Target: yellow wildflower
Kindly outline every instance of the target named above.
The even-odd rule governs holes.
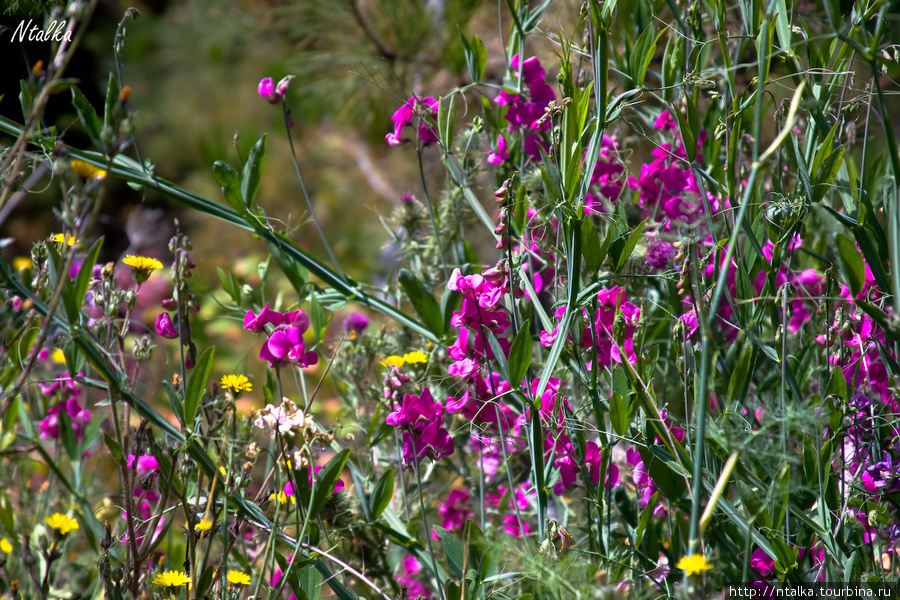
[[[79,530],[79,523],[74,519],[66,516],[60,513],[54,513],[53,515],[44,518],[44,520],[48,526],[60,532],[60,534],[65,535],[74,530]]]
[[[693,554],[684,557],[677,563],[676,567],[687,572],[687,575],[698,575],[705,571],[714,568],[707,561],[705,556],[701,554]]]
[[[33,263],[30,257],[19,256],[13,259],[13,267],[16,272],[20,271],[29,270],[33,269]]]
[[[405,361],[402,357],[394,355],[395,356],[390,356],[380,362],[381,365],[385,367],[402,367]]]
[[[245,375],[230,374],[222,376],[220,383],[222,388],[231,390],[235,393],[240,393],[244,391],[252,391],[252,384]]]
[[[52,241],[70,246],[77,244],[80,244],[80,240],[72,236],[66,234],[58,233],[52,235],[51,238]]]
[[[51,355],[51,359],[53,363],[60,364],[65,364],[65,357],[64,352],[60,349],[55,349]]]
[[[75,174],[86,179],[93,180],[103,180],[107,175],[107,171],[88,162],[79,159],[75,159],[70,162],[71,168]]]
[[[250,576],[242,572],[234,570],[228,571],[227,578],[228,582],[233,584],[240,585],[249,585],[251,582]]]
[[[280,504],[286,504],[289,498],[292,503],[296,504],[296,499],[292,496],[288,496],[284,491],[280,491],[276,494],[271,494],[270,497],[271,500],[275,500],[277,499]]]
[[[212,521],[207,514],[203,519],[195,525],[195,530],[199,532],[206,531],[210,529],[213,525],[213,521]]]
[[[128,255],[123,259],[123,263],[137,270],[149,271],[163,269],[163,264],[159,260],[152,258],[141,256]]]
[[[171,587],[182,586],[191,582],[191,578],[183,572],[173,570],[156,574],[156,575],[152,581],[153,584]]]
[[[415,352],[406,353],[402,358],[405,363],[423,363],[427,362],[427,355],[420,351],[413,351]]]
[[[13,551],[13,547],[5,536],[0,541],[0,551],[7,554],[11,553]]]

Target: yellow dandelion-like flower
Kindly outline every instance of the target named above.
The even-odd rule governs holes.
[[[103,180],[107,175],[107,171],[88,162],[79,159],[75,159],[70,162],[71,168],[76,175],[89,180]]]
[[[701,554],[693,554],[684,557],[677,563],[676,567],[687,572],[687,575],[698,575],[705,571],[714,568],[707,561],[706,557]]]
[[[60,364],[65,364],[65,357],[64,352],[60,349],[55,349],[51,355],[51,359],[53,363]]]
[[[20,271],[29,270],[33,269],[33,264],[32,259],[28,257],[20,256],[13,259],[13,267],[16,272]]]
[[[190,576],[183,572],[173,570],[165,572],[157,573],[152,581],[153,584],[171,587],[182,586],[191,582]]]
[[[390,356],[380,362],[381,365],[385,367],[402,367],[405,361],[402,357],[394,355],[395,356]]]
[[[72,236],[66,234],[58,233],[52,235],[51,238],[52,241],[70,246],[77,244],[80,244],[80,240]]]
[[[250,576],[242,572],[234,570],[230,570],[227,575],[227,579],[229,583],[239,585],[249,585],[251,582]]]
[[[427,363],[427,356],[424,352],[418,351],[414,351],[405,354],[402,358],[405,363]]]
[[[13,547],[5,536],[0,541],[0,549],[3,553],[8,554],[13,551]]]
[[[235,393],[240,393],[244,391],[252,391],[252,384],[245,375],[230,374],[222,376],[220,383],[222,388],[231,390]]]
[[[199,532],[205,531],[209,530],[212,526],[213,522],[208,516],[204,516],[204,518],[199,522],[195,525],[195,530]]]
[[[288,496],[284,491],[280,491],[276,494],[271,494],[270,497],[271,500],[276,500],[282,505],[287,503],[289,498],[293,504],[296,504],[296,499],[292,496]]]
[[[66,535],[72,531],[79,529],[79,525],[76,520],[60,513],[54,513],[53,515],[44,518],[44,520],[48,526],[58,531],[61,535]]]
[[[121,261],[125,264],[136,270],[150,271],[162,269],[163,265],[159,260],[147,257],[128,255]]]

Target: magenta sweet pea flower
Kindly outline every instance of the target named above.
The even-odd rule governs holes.
[[[288,327],[283,329],[276,330],[262,347],[259,357],[269,362],[270,366],[283,365],[290,363],[296,364],[302,367],[308,367],[317,363],[317,355],[311,351],[306,353],[301,330],[295,327]]]
[[[155,324],[155,332],[162,337],[170,339],[174,339],[178,337],[178,333],[174,326],[174,325],[168,312],[162,312],[157,318]]]
[[[394,131],[384,136],[388,145],[397,146],[410,139],[401,137],[402,131],[407,125],[411,125],[414,117],[418,113],[421,119],[419,127],[419,139],[423,145],[429,145],[437,142],[437,135],[434,129],[423,116],[426,113],[436,119],[439,102],[433,97],[418,97],[412,96],[396,110],[391,119],[394,125]]]
[[[246,330],[257,332],[257,333],[265,331],[265,325],[270,324],[276,327],[285,324],[285,315],[277,311],[271,310],[267,302],[258,315],[249,310],[245,316],[243,327]]]
[[[258,92],[259,96],[266,100],[271,104],[278,104],[281,100],[281,95],[276,92],[274,82],[270,76],[266,78],[262,79],[258,85]]]

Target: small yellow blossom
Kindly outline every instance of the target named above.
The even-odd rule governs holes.
[[[202,520],[195,525],[195,530],[199,532],[205,531],[209,530],[212,526],[213,522],[208,516],[204,516]]]
[[[240,393],[244,391],[252,391],[252,384],[245,375],[229,374],[222,377],[220,381],[221,388],[232,390],[235,393]]]
[[[123,259],[123,263],[137,270],[149,271],[163,269],[163,264],[159,260],[152,258],[141,256],[128,255]]]
[[[52,241],[70,246],[77,244],[80,244],[80,240],[72,236],[66,234],[58,233],[52,235],[51,238]]]
[[[44,518],[44,520],[48,526],[59,531],[60,534],[65,535],[74,530],[79,530],[79,523],[74,519],[66,516],[60,513],[54,513],[53,515]]]
[[[402,358],[405,363],[427,363],[427,355],[420,351],[413,351],[415,352],[406,353]]]
[[[234,570],[228,571],[227,578],[228,582],[233,584],[240,585],[249,585],[251,582],[250,576],[242,572]]]
[[[13,267],[16,272],[20,271],[29,270],[33,269],[33,263],[30,257],[19,256],[13,259]]]
[[[287,503],[289,498],[292,503],[296,504],[296,499],[292,496],[288,496],[284,491],[280,491],[276,494],[271,494],[269,499],[273,500],[277,499],[279,503],[283,505]]]
[[[107,171],[88,162],[79,159],[75,159],[70,162],[71,168],[75,174],[86,179],[93,180],[103,180],[107,175]]]
[[[166,571],[168,572],[157,573],[152,582],[153,584],[171,587],[182,586],[191,582],[191,578],[183,572],[177,571]]]
[[[687,572],[687,575],[698,575],[705,571],[714,568],[707,561],[705,556],[701,554],[691,554],[691,555],[684,557],[677,563],[676,567]]]
[[[385,367],[402,367],[404,363],[404,359],[402,357],[394,355],[395,356],[390,356],[380,362],[381,365]]]
[[[13,547],[5,536],[0,541],[0,551],[7,554],[11,553],[13,551]]]
[[[60,349],[55,349],[51,355],[51,359],[53,363],[60,364],[65,364],[65,357],[64,352]]]
[[[415,351],[404,354],[403,356],[392,355],[380,362],[381,365],[387,367],[401,367],[405,364],[423,363],[427,363],[427,355],[420,351]]]

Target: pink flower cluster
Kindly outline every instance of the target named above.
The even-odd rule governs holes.
[[[704,207],[701,197],[702,192],[686,159],[685,151],[675,122],[668,111],[663,111],[652,125],[658,130],[675,134],[678,140],[675,146],[669,143],[662,143],[652,151],[653,161],[642,165],[640,174],[637,178],[629,176],[628,183],[630,187],[638,192],[637,205],[642,208],[645,215],[663,223],[664,230],[669,230],[677,225],[691,225],[698,222],[704,215]],[[720,201],[713,194],[706,193],[710,210],[714,214],[720,210]],[[707,131],[701,131],[698,142],[698,152],[707,135]]]
[[[587,367],[591,368],[594,356],[599,361],[598,365],[608,367],[614,362],[621,363],[626,359],[633,365],[636,360],[633,336],[640,317],[640,309],[626,300],[626,293],[623,287],[615,286],[609,289],[603,289],[597,294],[598,306],[596,314],[591,318],[586,309],[582,307],[582,319],[592,325],[583,328],[581,338],[581,347],[587,349]],[[552,346],[559,333],[558,325],[552,332],[542,331],[540,335],[540,344],[546,347]],[[617,315],[621,315],[625,323],[620,343],[613,329]],[[565,313],[566,307],[561,305],[554,313],[556,320],[561,321]]]
[[[41,439],[58,439],[60,434],[60,426],[61,422],[60,415],[64,408],[69,422],[78,440],[82,439],[84,429],[90,419],[90,411],[82,407],[78,400],[82,393],[75,382],[68,373],[60,373],[50,383],[39,383],[38,387],[43,395],[49,397],[59,394],[58,402],[48,409],[45,417],[39,425]],[[82,377],[84,373],[78,373],[78,377]]]
[[[259,359],[268,361],[270,367],[279,366],[290,364],[305,367],[315,365],[318,360],[317,354],[312,351],[306,352],[303,336],[309,326],[309,320],[306,314],[300,309],[287,313],[283,313],[270,309],[268,303],[258,314],[248,311],[245,317],[243,329],[259,333],[267,331],[267,325],[273,328],[267,340],[263,345],[259,355]]]
[[[427,456],[434,460],[441,457],[451,455],[454,451],[454,444],[447,430],[442,427],[444,407],[432,397],[430,390],[426,386],[420,396],[405,393],[400,407],[386,417],[386,424],[402,430],[403,460],[404,466],[417,464]]]
[[[538,132],[545,131],[551,127],[551,121],[545,115],[545,110],[556,98],[554,90],[545,81],[546,74],[537,57],[529,57],[520,66],[520,57],[518,53],[510,59],[510,68],[517,78],[521,67],[522,84],[528,95],[511,93],[504,89],[494,98],[494,103],[507,109],[503,117],[509,124],[508,132],[519,131],[524,137],[524,152],[533,158],[540,159],[540,149],[548,150],[546,144],[542,141]],[[509,157],[508,140],[500,133],[497,140],[497,146],[487,157],[488,164],[498,165]]]
[[[412,124],[414,116],[418,115],[420,120],[418,131],[418,139],[425,146],[438,142],[437,133],[426,117],[436,119],[439,101],[431,97],[420,97],[412,96],[392,114],[392,121],[395,129],[385,137],[387,143],[392,146],[398,145],[411,140],[401,137],[402,131],[405,127]]]

